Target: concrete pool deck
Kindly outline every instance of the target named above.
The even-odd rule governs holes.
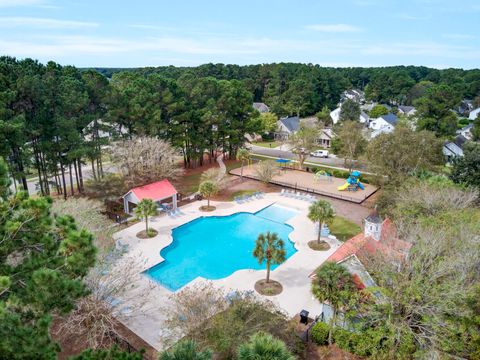
[[[143,260],[141,272],[163,261],[160,251],[172,242],[172,229],[202,216],[226,216],[240,212],[247,212],[254,213],[274,203],[296,209],[299,213],[286,222],[294,228],[289,237],[298,251],[271,272],[271,278],[283,284],[283,292],[276,296],[265,297],[272,301],[290,316],[294,316],[303,309],[309,311],[311,316],[319,315],[322,309],[321,304],[314,299],[310,291],[311,280],[308,276],[331,255],[341,243],[334,239],[325,239],[331,244],[331,249],[327,251],[313,251],[307,246],[308,241],[316,239],[315,225],[306,217],[310,203],[306,201],[282,196],[277,193],[264,194],[262,199],[255,199],[239,204],[232,202],[219,202],[211,201],[212,205],[216,206],[216,210],[211,212],[200,212],[199,208],[205,201],[192,203],[181,207],[182,215],[174,218],[164,215],[155,217],[150,220],[150,226],[158,231],[158,235],[149,239],[139,239],[135,235],[145,227],[144,222],[135,224],[119,232],[114,235],[117,246],[126,245],[126,252],[124,257],[136,257]],[[139,279],[140,283],[132,291],[138,292],[138,296],[149,296],[142,301],[148,304],[140,314],[134,314],[120,318],[122,322],[156,349],[161,350],[164,346],[161,340],[161,332],[165,330],[163,326],[165,315],[162,311],[165,307],[173,293],[143,274]],[[251,270],[245,269],[237,271],[225,278],[217,280],[206,280],[202,278],[196,278],[185,287],[201,282],[207,281],[226,290],[254,290],[255,281],[266,277],[266,270]]]

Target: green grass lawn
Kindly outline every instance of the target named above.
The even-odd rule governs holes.
[[[356,235],[361,232],[361,227],[356,224],[344,218],[336,215],[329,227],[332,234],[336,236],[339,241],[345,241]]]
[[[280,145],[279,143],[275,141],[269,141],[271,142],[266,141],[268,142],[257,142],[251,143],[254,145],[267,148],[274,148]]]

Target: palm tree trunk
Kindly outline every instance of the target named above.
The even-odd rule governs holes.
[[[243,182],[243,168],[244,164],[242,159],[241,172],[241,179]]]
[[[330,324],[328,340],[329,345],[332,345],[333,341],[333,329],[336,323],[336,315],[337,311],[335,307],[333,307],[333,314],[331,319],[330,320]]]
[[[270,281],[270,261],[267,261],[267,271],[266,282],[269,283]]]
[[[320,244],[321,234],[321,233],[323,226],[323,222],[320,221],[319,224],[319,229],[318,234],[317,243]]]
[[[207,197],[207,208],[211,207],[210,206],[210,199],[211,198]]]
[[[148,236],[148,216],[145,216],[146,229],[146,233]]]

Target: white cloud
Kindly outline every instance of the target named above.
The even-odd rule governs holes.
[[[305,26],[305,28],[316,31],[320,32],[331,33],[349,33],[360,32],[364,30],[362,28],[347,24],[312,24],[314,25],[309,25]]]
[[[40,28],[48,28],[55,29],[62,28],[64,29],[69,28],[73,29],[80,28],[91,28],[100,26],[98,23],[78,21],[67,20],[63,20],[47,18],[25,17],[0,17],[0,28],[13,28],[17,27]]]

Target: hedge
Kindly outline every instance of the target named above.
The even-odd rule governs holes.
[[[311,332],[311,337],[314,342],[318,345],[327,345],[328,343],[329,327],[330,329],[329,325],[323,322],[318,322],[312,327]]]

